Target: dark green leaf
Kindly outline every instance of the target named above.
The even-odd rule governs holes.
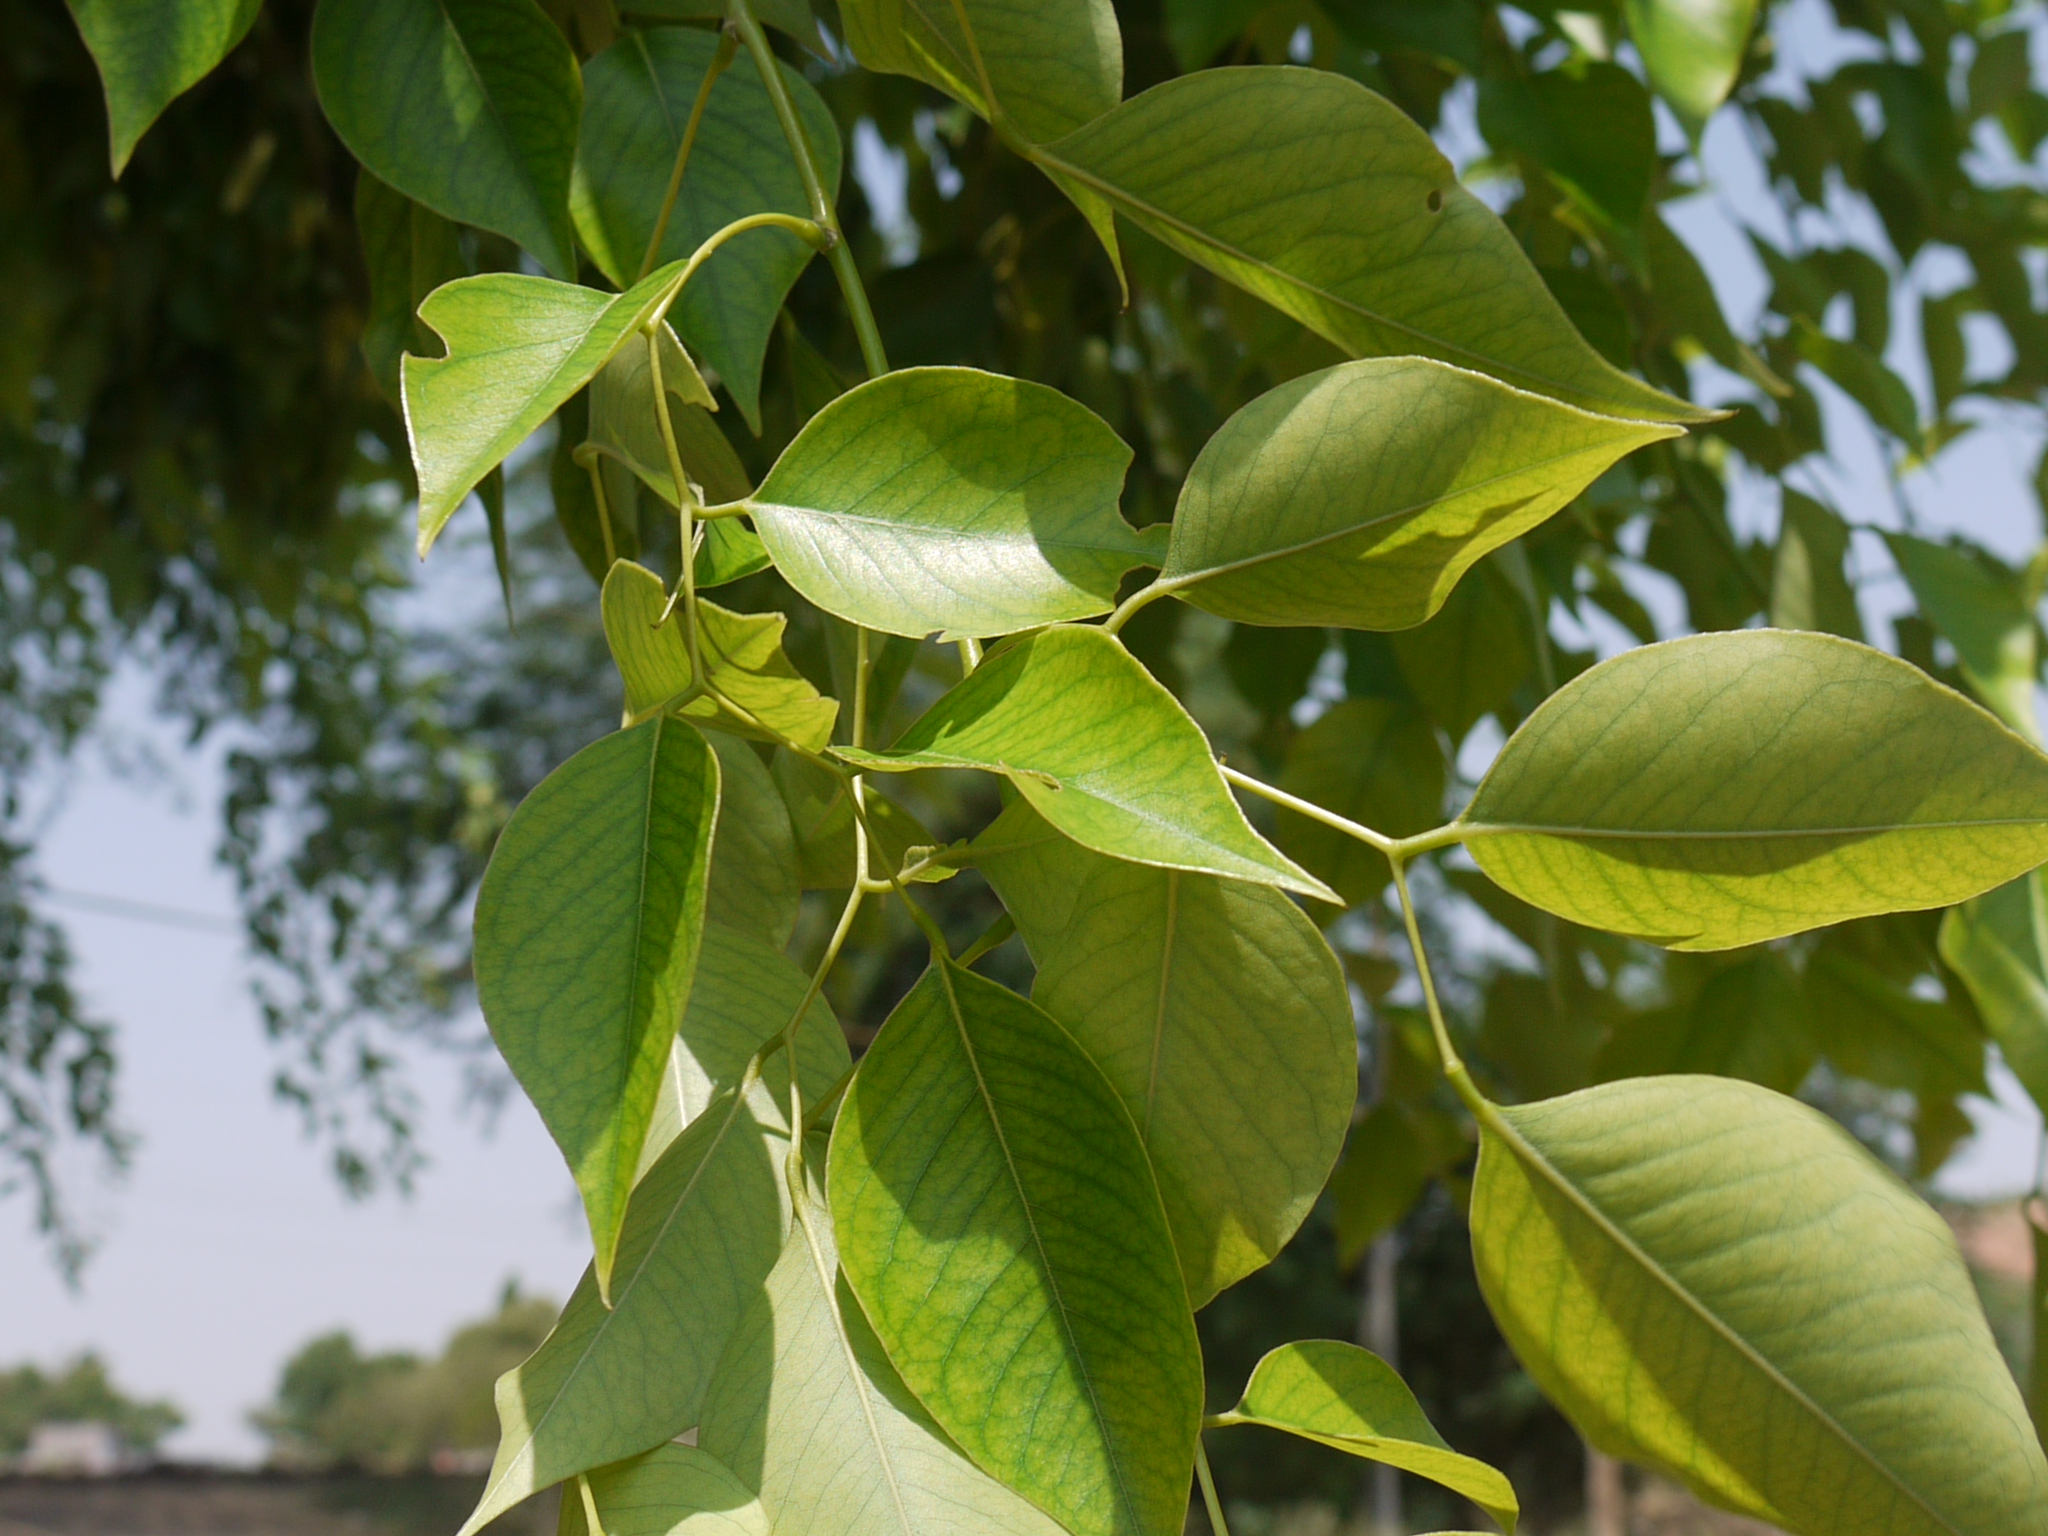
[[[1479,719],[1506,704],[1531,672],[1533,661],[1528,638],[1530,625],[1527,603],[1491,564],[1483,566],[1451,593],[1443,608],[1425,624],[1392,636],[1392,648],[1412,692],[1455,743],[1460,742]]]
[[[66,0],[99,72],[106,97],[112,175],[119,179],[138,141],[169,103],[207,75],[245,35],[260,9],[261,0]]]
[[[1374,698],[1346,700],[1333,706],[1293,741],[1279,786],[1290,793],[1389,836],[1402,837],[1430,829],[1443,821],[1444,762],[1434,731],[1413,705]],[[1354,906],[1374,899],[1392,876],[1385,857],[1355,839],[1302,815],[1282,809],[1275,832],[1280,848]]]
[[[721,801],[708,888],[707,916],[714,922],[760,938],[779,948],[790,942],[799,913],[801,891],[794,833],[785,802],[768,768],[754,748],[720,730],[709,735],[721,766]]]
[[[1980,699],[2012,727],[2032,739],[2040,737],[2034,695],[2039,669],[2036,620],[2013,575],[1993,570],[1982,555],[1975,558],[1962,547],[1939,545],[1904,534],[1887,534],[1886,541],[1926,618],[1954,645],[1964,678]]]
[[[1619,1026],[1597,1061],[1596,1072],[1603,1079],[1698,1072],[1747,1080],[1788,1094],[1798,1088],[1813,1067],[1818,1051],[1813,1024],[1798,980],[1783,957],[1774,951],[1762,950],[1711,977],[1688,1006],[1635,1016]]]

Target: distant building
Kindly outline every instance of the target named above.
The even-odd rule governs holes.
[[[137,1454],[114,1427],[101,1421],[46,1421],[33,1427],[28,1446],[16,1463],[19,1471],[28,1475],[106,1477],[133,1470],[147,1464],[147,1458]]]

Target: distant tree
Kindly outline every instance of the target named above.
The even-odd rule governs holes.
[[[274,1401],[251,1415],[251,1423],[272,1441],[272,1460],[279,1465],[318,1468],[345,1467],[386,1474],[427,1469],[439,1452],[488,1448],[497,1435],[492,1390],[497,1377],[529,1355],[553,1323],[554,1302],[524,1296],[510,1284],[494,1316],[455,1331],[441,1357],[429,1361],[401,1351],[365,1356],[346,1330],[313,1339],[285,1364]]]
[[[133,1448],[151,1452],[165,1435],[186,1423],[183,1412],[169,1400],[137,1401],[113,1385],[104,1362],[95,1354],[85,1353],[51,1376],[29,1363],[0,1374],[0,1454],[17,1455],[26,1449],[35,1426],[52,1421],[95,1421],[109,1424]]]

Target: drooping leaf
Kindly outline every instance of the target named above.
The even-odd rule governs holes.
[[[1654,87],[1695,137],[1727,96],[1738,75],[1756,10],[1756,0],[1623,0],[1629,29]]]
[[[588,1475],[591,1495],[602,1525],[602,1536],[769,1536],[769,1521],[760,1503],[721,1462],[695,1446],[667,1443],[621,1463],[600,1468]],[[572,1486],[564,1489],[563,1498],[581,1503],[579,1492]]]
[[[479,1000],[497,1046],[561,1149],[584,1197],[601,1284],[607,1282],[674,1029],[689,995],[703,927],[712,833],[719,802],[718,763],[702,736],[688,724],[660,718],[594,742],[562,765],[526,798],[502,832],[479,891],[475,924],[475,971]]]
[[[829,1183],[843,1271],[901,1378],[947,1433],[982,1469],[1030,1499],[1077,1536],[1173,1536],[1184,1522],[1203,1390],[1199,1347],[1167,1220],[1138,1131],[1117,1092],[1068,1033],[1033,1004],[941,957],[888,1019],[850,1088],[831,1141]]]
[[[840,396],[811,419],[748,501],[756,529],[786,579],[815,604],[853,623],[903,636],[988,637],[1047,623],[1109,612],[1125,572],[1160,559],[1161,534],[1131,529],[1117,509],[1131,450],[1089,409],[1047,386],[965,368],[916,368],[893,372]]]
[[[607,639],[626,684],[626,708],[631,715],[668,705],[677,713],[735,733],[773,742],[787,739],[817,751],[829,742],[838,707],[835,700],[822,697],[785,656],[781,641],[788,620],[781,614],[738,614],[706,601],[699,601],[699,645],[710,685],[760,723],[754,725],[707,696],[676,703],[691,692],[692,678],[682,616],[676,611],[658,624],[668,606],[668,592],[659,578],[642,566],[623,561],[616,564],[604,587],[603,612]]]
[[[1118,211],[1167,245],[1273,305],[1355,356],[1423,354],[1604,415],[1669,422],[1698,421],[1711,415],[1661,393],[1610,366],[1577,334],[1507,228],[1469,191],[1423,130],[1391,103],[1335,73],[1264,66],[1203,71],[1157,85],[1032,156],[1039,165]]]
[[[1110,636],[1091,626],[1057,626],[1015,638],[987,654],[980,666],[911,725],[887,753],[836,747],[836,754],[855,765],[894,773],[929,767],[969,767],[1004,773],[1047,821],[1077,842],[1113,857],[1284,887],[1334,902],[1336,895],[1278,853],[1252,830],[1222,779],[1200,730],[1165,689]]]
[[[708,1111],[721,1093],[739,1086],[752,1055],[786,1027],[807,992],[808,978],[786,955],[756,934],[713,923],[707,927],[689,1003],[663,1073],[662,1084],[641,1161],[641,1178],[687,1127]],[[837,1083],[851,1062],[844,1035],[823,996],[812,999],[796,1038],[802,1097],[807,1104],[818,1099]],[[777,1110],[786,1119],[787,1069],[779,1052],[764,1063],[762,1079]]]
[[[406,351],[428,356],[433,350],[430,338],[414,317],[417,307],[434,288],[467,274],[454,224],[400,194],[367,172],[358,172],[354,205],[357,229],[362,242],[370,293],[362,340],[363,354],[380,391],[393,406],[402,408],[399,360]]]
[[[1505,706],[1532,672],[1529,606],[1493,562],[1488,562],[1453,589],[1443,607],[1424,624],[1392,635],[1390,645],[1412,693],[1455,744],[1462,741],[1479,719]]]
[[[1782,526],[1773,562],[1769,616],[1772,627],[1823,631],[1861,642],[1864,637],[1856,598],[1843,569],[1849,546],[1849,530],[1838,515],[1816,501],[1788,488],[1782,492]]]
[[[577,232],[598,267],[621,289],[635,282],[649,249],[693,105],[720,43],[716,31],[658,26],[631,32],[585,64],[582,126],[570,199]],[[758,71],[742,59],[713,84],[654,265],[686,258],[710,235],[740,217],[762,212],[810,215],[805,189]],[[753,431],[760,432],[759,395],[763,357],[782,302],[815,251],[789,230],[761,229],[739,236],[694,274],[671,315],[692,349],[718,372]],[[800,73],[783,64],[782,75],[828,195],[837,195],[843,154],[831,111]]]
[[[477,492],[485,513],[494,566],[497,574],[508,628],[517,629],[514,594],[515,582],[506,517],[504,474],[501,466],[493,468],[478,485]]]
[[[1539,707],[1509,741],[1459,821],[1468,847],[1487,875],[1522,899],[1573,921],[1682,949],[1726,949],[1861,916],[1948,905],[1999,885],[2048,857],[2048,759],[1985,712],[1907,662],[1829,635],[1763,630],[1701,635],[1632,650],[1580,674]]]
[[[2040,735],[2034,696],[2040,673],[2036,621],[2016,579],[2007,573],[2003,579],[1962,549],[1933,543],[1904,534],[1887,534],[1885,540],[1924,615],[1955,647],[1964,678],[1982,701],[2013,728],[2037,742]]]
[[[1409,836],[1438,825],[1443,818],[1444,765],[1442,753],[1427,720],[1411,704],[1380,698],[1346,700],[1333,706],[1293,741],[1279,786],[1289,793],[1393,837]],[[1275,832],[1281,849],[1328,884],[1350,905],[1362,904],[1380,893],[1392,876],[1384,856],[1352,837],[1283,808]]]
[[[1400,630],[1429,618],[1476,560],[1544,521],[1625,453],[1677,432],[1674,427],[1598,416],[1466,371],[1415,357],[1354,362],[1291,380],[1242,408],[1210,439],[1190,471],[1180,498],[1159,583],[1196,606],[1242,622]]]
[[[341,140],[373,175],[447,218],[497,232],[525,247],[553,276],[570,281],[577,270],[567,199],[582,102],[582,81],[567,37],[534,0],[320,0],[311,36],[312,70],[322,107]]]
[[[849,0],[839,7],[849,45],[866,69],[912,76],[940,89],[1028,143],[1046,143],[1115,108],[1122,94],[1123,65],[1121,37],[1111,0],[962,0],[957,9],[951,0]],[[995,111],[988,100],[984,80],[993,88]],[[963,12],[972,34],[961,30]]]
[[[1907,386],[1882,360],[1876,352],[1858,341],[1833,338],[1803,317],[1795,319],[1792,333],[1800,355],[1836,384],[1868,413],[1874,423],[1917,452],[1923,444],[1916,402]]]
[[[637,335],[619,349],[591,380],[589,391],[589,440],[616,457],[645,485],[672,508],[680,504],[654,404],[649,348],[643,335]],[[661,362],[664,392],[673,398],[670,404],[672,431],[681,415],[677,405],[716,409],[715,402],[696,366],[665,321],[655,332]],[[679,431],[676,440],[686,479],[702,484],[707,471],[681,452],[686,442]],[[721,445],[726,441],[714,424],[712,429]],[[711,473],[725,468],[719,459]]]
[[[1805,1536],[2003,1536],[2033,1530],[2048,1493],[2048,1469],[1947,1225],[1831,1121],[1793,1100],[1727,1078],[1641,1078],[1486,1114],[1471,1212],[1475,1266],[1490,1306],[1524,1365],[1597,1448],[1676,1477],[1706,1499]]]
[[[420,305],[419,318],[446,342],[448,355],[438,359],[407,356],[401,368],[405,413],[420,490],[419,551],[423,555],[470,490],[590,380],[658,310],[676,273],[665,268],[624,294],[615,295],[525,274],[485,274],[445,284]]]
[[[1214,1420],[1217,1425],[1256,1424],[1274,1428],[1430,1479],[1478,1504],[1512,1536],[1520,1506],[1508,1479],[1488,1464],[1452,1451],[1431,1424],[1405,1382],[1382,1358],[1355,1345],[1331,1340],[1312,1340],[1286,1344],[1267,1353],[1256,1365],[1238,1406]]]
[[[1110,1080],[1138,1126],[1157,1177],[1192,1304],[1198,1309],[1225,1287],[1271,1261],[1306,1217],[1342,1145],[1357,1087],[1357,1051],[1350,1004],[1341,971],[1312,924],[1288,898],[1271,888],[1104,858],[1061,835],[1022,800],[1012,804],[973,844],[973,857],[1014,919],[1037,966],[1031,999],[1064,1025]]]
[[[210,73],[246,34],[260,8],[261,0],[67,0],[68,7],[98,70],[107,103],[111,173],[118,180],[140,138],[171,102]]]
[[[460,1536],[471,1536],[540,1488],[663,1444],[696,1422],[713,1368],[781,1251],[789,1222],[787,1185],[782,1173],[788,1147],[776,1101],[773,1057],[760,1084],[744,1097],[730,1090],[674,1142],[633,1190],[608,1309],[587,1269],[553,1330],[530,1359],[500,1378],[495,1389],[501,1436],[485,1491]]]
[[[1797,1089],[1812,1069],[1818,1053],[1815,1032],[1799,980],[1780,953],[1763,950],[1711,977],[1687,1006],[1637,1015],[1620,1024],[1598,1059],[1595,1072],[1604,1079],[1675,1074],[1709,1074],[1746,1080],[1787,1094]]]
[[[707,916],[711,921],[760,938],[779,948],[789,943],[799,914],[801,891],[795,836],[786,804],[768,768],[754,747],[719,730],[708,734],[721,768],[721,800],[707,894]]]
[[[2036,1103],[2048,1107],[2048,895],[2038,871],[1954,908],[1943,916],[1938,942],[1942,960],[1962,979],[2012,1072]]]
[[[793,1226],[781,1258],[728,1347],[705,1405],[699,1442],[734,1467],[759,1496],[777,1536],[1057,1536],[1058,1528],[1038,1510],[964,1459],[902,1383],[840,1273],[830,1214],[814,1203]]]

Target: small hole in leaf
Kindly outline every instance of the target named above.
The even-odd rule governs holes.
[[[1440,212],[1445,201],[1441,189],[1432,189],[1428,194],[1426,201],[1429,211],[1433,213]]]

